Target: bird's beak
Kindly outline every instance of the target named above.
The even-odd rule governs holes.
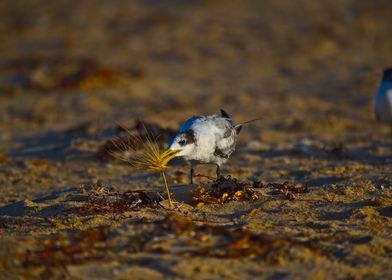
[[[182,149],[171,150],[173,149],[168,149],[163,152],[164,157],[171,159],[177,156],[177,155],[181,150]]]
[[[182,149],[181,149],[167,149],[172,153],[178,154],[181,150],[182,152]]]

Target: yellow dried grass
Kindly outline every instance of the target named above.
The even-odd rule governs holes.
[[[173,206],[167,181],[165,171],[168,167],[168,163],[176,156],[179,151],[177,150],[162,150],[158,144],[157,138],[153,137],[145,127],[145,135],[136,134],[125,128],[123,129],[128,133],[129,141],[112,141],[113,145],[118,149],[115,151],[109,151],[112,157],[125,162],[138,169],[161,173],[160,174],[163,179],[165,185],[169,203],[169,205],[172,209]]]

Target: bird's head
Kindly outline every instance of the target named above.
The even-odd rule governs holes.
[[[383,76],[383,80],[392,82],[392,67],[388,68],[387,67],[384,71]]]
[[[176,135],[170,140],[168,144],[170,150],[179,150],[177,156],[184,157],[190,156],[194,153],[196,145],[195,146],[196,139],[193,130],[188,130],[184,132],[181,132]]]

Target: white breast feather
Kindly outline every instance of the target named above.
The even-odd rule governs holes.
[[[228,120],[216,115],[212,116],[194,117],[189,120],[181,127],[180,131],[190,129],[194,131],[197,144],[196,150],[194,154],[188,157],[185,157],[185,159],[198,161],[208,163],[206,162],[215,163],[222,163],[227,160],[214,155],[215,149],[225,150],[233,146],[236,136],[235,130],[232,127],[232,123]],[[225,138],[224,136],[228,129],[232,129],[232,135]]]

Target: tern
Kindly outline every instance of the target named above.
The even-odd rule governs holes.
[[[176,156],[181,157],[190,162],[190,183],[193,184],[194,168],[197,164],[206,164],[211,163],[217,166],[216,170],[217,180],[221,178],[220,168],[229,158],[235,149],[238,135],[241,130],[243,125],[255,121],[256,119],[242,123],[236,124],[225,111],[221,109],[221,115],[199,116],[194,116],[184,122],[180,127],[178,132],[168,143],[169,149],[179,151]]]
[[[388,68],[384,70],[383,77],[381,81],[380,85],[375,95],[375,114],[377,121],[384,123],[389,124],[391,128],[391,138],[392,136],[392,68]]]

